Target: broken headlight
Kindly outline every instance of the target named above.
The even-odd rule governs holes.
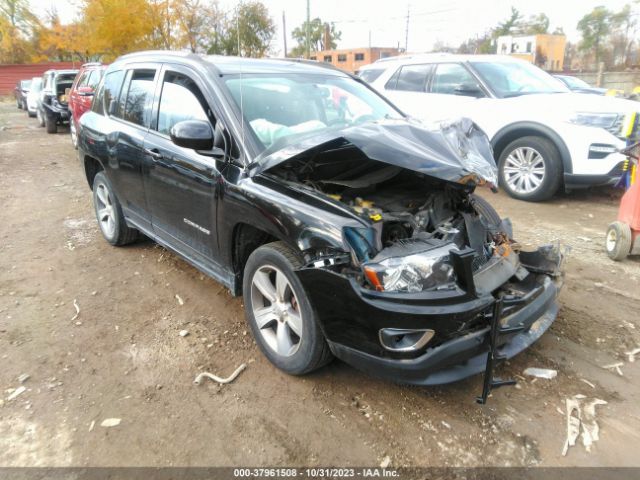
[[[458,249],[454,244],[450,243],[442,246],[434,247],[427,245],[422,245],[423,251],[418,251],[402,256],[395,256],[406,246],[401,245],[384,250],[370,262],[365,263],[363,267],[366,278],[376,290],[392,292],[418,292],[432,289],[449,284],[455,281],[455,274],[453,268],[449,262],[449,252],[453,249]],[[388,252],[388,250],[395,250],[395,252]]]

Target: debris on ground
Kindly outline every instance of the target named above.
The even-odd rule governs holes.
[[[556,370],[531,367],[530,367],[526,369],[522,372],[526,375],[537,377],[537,378],[552,379],[556,378],[557,374]]]
[[[627,352],[625,352],[625,355],[627,355],[629,363],[630,362],[635,362],[636,358],[635,357],[640,354],[640,347],[639,347]]]
[[[75,298],[73,301],[73,306],[75,307],[76,313],[72,318],[71,320],[72,322],[76,320],[78,318],[80,311],[80,309],[77,303],[77,301]]]
[[[389,467],[391,463],[391,460],[389,456],[385,456],[381,462],[380,464],[380,468],[384,468],[382,469]]]
[[[176,298],[180,306],[184,305],[184,300],[179,296],[181,295],[176,294],[175,297]]]
[[[95,426],[95,420],[93,420],[90,425],[88,430],[89,432],[93,431],[93,430]]]
[[[203,372],[197,375],[193,382],[197,385],[201,383],[203,378],[208,378],[220,384],[226,384],[231,382],[245,369],[247,365],[243,363],[227,378],[222,378],[208,372]]]
[[[101,427],[114,427],[120,425],[122,419],[118,418],[108,418],[104,420],[103,420],[101,424]]]
[[[26,387],[22,386],[21,386],[16,389],[7,397],[7,401],[11,401],[13,400],[26,391]]]
[[[613,372],[615,370],[616,374],[617,373],[621,376],[623,376],[623,373],[620,367],[624,366],[624,362],[613,363],[615,364],[605,365],[601,367],[605,369],[609,370]]]
[[[595,407],[598,405],[607,405],[606,401],[597,398],[589,400],[584,395],[578,394],[571,398],[566,398],[567,432],[567,436],[562,451],[562,455],[566,457],[569,447],[575,446],[578,437],[582,430],[582,442],[587,452],[591,452],[591,447],[599,438],[599,426],[596,420]]]
[[[23,383],[27,381],[30,377],[30,375],[25,373],[26,374],[21,374],[18,378],[19,383]]]
[[[594,384],[587,380],[583,378],[580,378],[580,382],[581,381],[588,385],[592,388],[594,389],[596,388]]]
[[[179,333],[179,334],[181,337],[185,337],[189,334],[188,330],[181,330]]]

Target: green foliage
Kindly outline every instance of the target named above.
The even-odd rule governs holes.
[[[215,48],[211,46],[209,52],[214,53],[223,53],[229,55],[240,55],[246,57],[262,57],[268,52],[275,30],[275,24],[269,15],[267,7],[258,0],[245,3],[241,3],[226,22],[226,28],[224,32],[220,32],[220,37],[214,39]],[[216,52],[215,49],[222,47],[222,51]]]
[[[309,30],[309,51],[312,52],[334,49],[337,47],[337,42],[341,40],[342,32],[336,29],[335,24],[323,22],[320,18],[315,18],[307,23],[306,21],[301,25],[295,28],[292,32],[292,37],[298,44],[289,52],[289,57],[301,57],[306,55],[307,49],[306,38],[307,40],[307,26]],[[326,30],[329,29],[328,41],[325,45]]]
[[[612,14],[605,6],[599,6],[594,8],[591,12],[587,14],[578,22],[577,27],[580,32],[582,37],[582,41],[579,46],[580,51],[594,51],[596,66],[600,62],[603,52],[603,45],[608,35],[611,31],[611,26]]]

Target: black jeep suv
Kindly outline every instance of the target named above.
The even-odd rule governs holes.
[[[68,102],[68,95],[78,70],[48,70],[43,75],[43,85],[37,107],[37,115],[40,126],[46,126],[47,133],[56,133],[58,125],[69,123],[71,117]]]
[[[334,355],[363,370],[401,381],[424,385],[451,382],[486,370],[489,381],[494,359],[514,356],[540,337],[556,317],[561,255],[557,246],[524,253],[513,239],[509,222],[501,219],[485,200],[473,193],[476,185],[496,185],[496,168],[486,136],[471,122],[463,119],[431,128],[409,119],[363,82],[339,70],[309,62],[231,58],[167,52],[144,52],[121,57],[108,68],[89,111],[80,120],[79,157],[93,194],[96,216],[105,239],[114,246],[136,241],[140,232],[171,250],[230,289],[234,295],[243,295],[248,323],[261,350],[274,365],[291,374],[302,374],[325,365]]]

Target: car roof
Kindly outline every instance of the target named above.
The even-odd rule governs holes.
[[[371,64],[361,67],[360,70],[371,69],[383,67],[385,68],[389,65],[394,65],[413,64],[422,62],[433,63],[458,62],[468,62],[472,63],[476,62],[511,63],[521,63],[525,61],[508,55],[486,54],[475,55],[442,53],[419,53],[417,54],[410,54],[383,58],[378,60]]]
[[[79,70],[75,69],[65,69],[61,70],[51,69],[46,71],[45,71],[43,75],[55,73],[53,74],[77,74]]]
[[[257,73],[303,73],[342,76],[350,76],[350,74],[330,65],[321,62],[286,58],[263,58],[259,59],[231,56],[194,54],[190,52],[162,51],[144,51],[125,55],[118,58],[112,65],[124,63],[151,61],[156,62],[164,62],[172,60],[182,63],[202,66],[210,65],[214,67],[222,74]]]

